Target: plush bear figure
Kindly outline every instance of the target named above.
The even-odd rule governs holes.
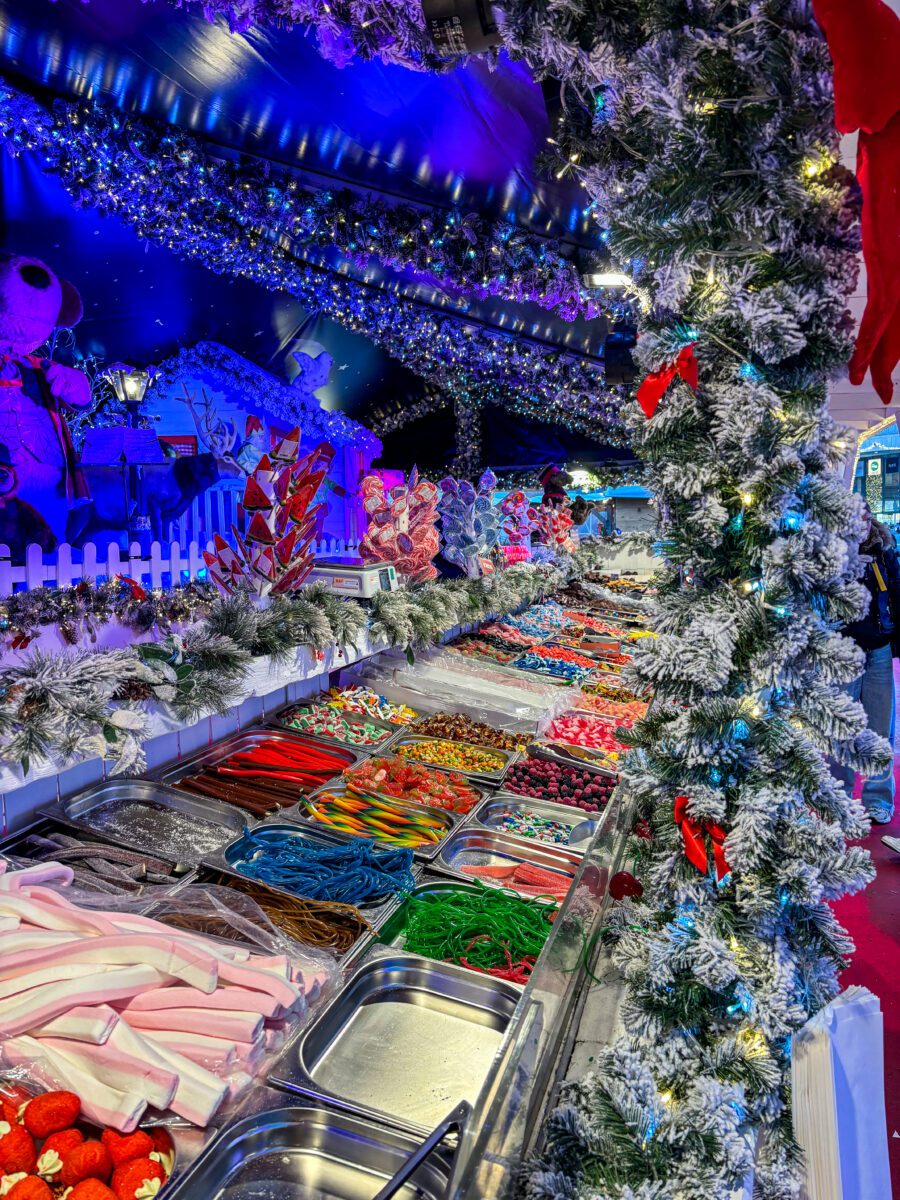
[[[86,408],[91,402],[90,384],[85,374],[32,353],[48,341],[57,327],[72,328],[84,312],[78,291],[38,259],[0,252],[0,442],[6,447],[11,470],[17,482],[15,497],[39,512],[57,542],[72,540],[87,513],[89,498],[66,423],[65,410]]]
[[[566,471],[555,464],[547,464],[538,475],[538,480],[544,491],[541,503],[550,505],[555,508],[559,508],[567,503],[566,488],[572,485],[572,477]]]

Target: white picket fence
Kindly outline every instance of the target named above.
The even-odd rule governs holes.
[[[246,519],[241,506],[246,482],[241,479],[221,481],[194,499],[191,505],[181,517],[168,523],[168,530],[164,525],[162,533],[183,546],[188,546],[192,541],[204,546],[216,532],[228,538],[233,524],[244,534]]]
[[[102,557],[98,556],[97,547],[91,542],[76,550],[64,542],[51,554],[45,556],[37,544],[27,546],[24,563],[11,563],[9,547],[0,544],[0,598],[18,591],[49,587],[70,587],[82,580],[94,583],[122,574],[152,588],[168,586],[196,578],[205,568],[201,550],[214,548],[211,539],[202,546],[192,539],[184,549],[176,540],[164,546],[155,541],[150,545],[149,555],[144,557],[139,543],[132,543],[128,556],[112,543]],[[357,554],[358,546],[355,542],[327,537],[313,545],[317,555]]]

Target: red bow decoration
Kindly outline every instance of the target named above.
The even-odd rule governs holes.
[[[639,386],[637,393],[637,399],[648,420],[653,416],[662,397],[677,374],[696,392],[699,382],[699,369],[694,350],[696,342],[692,342],[682,348],[674,362],[663,366],[660,370],[650,373]]]
[[[687,809],[690,797],[678,794],[675,798],[674,811],[674,820],[680,828],[684,844],[684,852],[689,861],[701,872],[705,874],[708,867],[708,857],[706,843],[707,834],[712,842],[717,881],[721,881],[730,872],[730,867],[725,857],[724,846],[726,831],[717,823],[710,821],[701,822],[689,815]]]
[[[132,578],[121,574],[116,577],[118,582],[125,586],[130,590],[132,597],[135,601],[142,601],[147,598],[147,593],[140,583]]]

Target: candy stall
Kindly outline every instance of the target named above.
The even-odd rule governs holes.
[[[390,649],[319,677],[320,690],[267,711],[259,722],[147,769],[140,777],[116,777],[49,802],[0,845],[0,920],[17,931],[0,980],[3,1111],[24,1108],[26,1122],[0,1138],[1,1172],[46,1183],[50,1197],[64,1184],[76,1200],[277,1196],[478,1198],[505,1194],[566,1066],[575,1017],[596,972],[605,909],[616,890],[629,821],[628,802],[617,785],[618,738],[650,701],[630,693],[619,677],[635,639],[646,635],[640,601],[599,590],[590,599],[561,595],[482,623],[415,657]]]

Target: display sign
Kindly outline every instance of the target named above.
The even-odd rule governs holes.
[[[877,476],[881,474],[881,462],[880,458],[875,458],[868,460],[868,474],[871,476]]]

